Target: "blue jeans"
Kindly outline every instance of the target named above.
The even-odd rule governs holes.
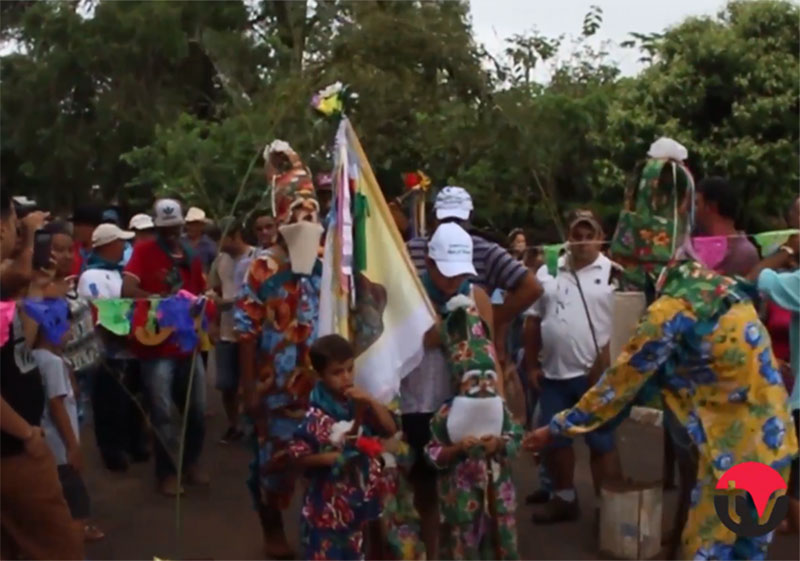
[[[176,473],[176,466],[173,459],[178,457],[181,422],[173,423],[171,406],[174,401],[179,412],[183,413],[193,357],[188,357],[142,360],[141,365],[142,380],[149,403],[151,423],[156,435],[154,446],[155,450],[155,467],[156,475],[159,480]],[[195,361],[195,375],[193,380],[185,435],[184,460],[183,467],[191,467],[197,464],[202,451],[205,431],[205,373],[202,361],[198,355]],[[171,456],[166,447],[175,452]]]
[[[547,426],[556,414],[566,409],[573,407],[590,387],[588,377],[586,375],[562,380],[557,380],[546,378],[541,379],[541,392],[539,396],[540,412],[539,426]],[[615,447],[614,432],[602,426],[584,435],[586,443],[593,452],[600,454],[611,452]],[[568,447],[572,445],[572,438],[560,436],[552,439],[549,449]]]

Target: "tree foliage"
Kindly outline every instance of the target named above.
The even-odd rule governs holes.
[[[571,36],[547,37],[535,30],[508,38],[503,52],[493,56],[474,40],[467,2],[314,1],[2,2],[1,39],[14,45],[2,59],[2,184],[52,206],[66,208],[89,195],[98,184],[104,197],[143,208],[155,194],[169,193],[201,205],[214,215],[225,215],[242,187],[241,210],[267,202],[259,153],[275,136],[289,140],[316,172],[329,169],[333,125],[315,118],[307,104],[314,91],[336,80],[350,84],[361,97],[351,116],[386,194],[400,194],[402,172],[423,168],[439,186],[458,181],[475,195],[478,219],[501,232],[519,224],[536,230],[541,239],[554,239],[556,217],[571,207],[591,205],[607,218],[616,216],[629,173],[654,139],[666,133],[687,145],[695,175],[727,175],[741,188],[747,209],[742,224],[761,228],[781,212],[798,186],[798,6],[780,0],[731,1],[717,17],[691,18],[660,33],[643,34],[634,29],[623,46],[639,49],[645,68],[635,77],[622,77],[603,47],[591,40],[603,23],[602,9],[593,6]]]

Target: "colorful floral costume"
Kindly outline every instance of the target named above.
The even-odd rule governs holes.
[[[309,481],[302,508],[301,525],[301,537],[304,559],[328,559],[341,560],[364,559],[364,533],[366,522],[378,518],[380,506],[380,461],[368,456],[354,448],[345,434],[355,427],[356,412],[352,402],[340,402],[318,381],[310,396],[310,407],[295,433],[289,448],[290,455],[294,458],[334,451],[342,451],[341,461],[332,467],[310,469],[307,473]],[[362,427],[364,433],[368,433],[370,424],[366,422]]]
[[[382,467],[379,481],[381,501],[380,530],[382,541],[382,549],[376,557],[383,559],[404,560],[408,561],[426,559],[425,548],[420,536],[420,519],[413,502],[413,495],[407,476],[413,464],[413,454],[407,442],[402,439],[402,431],[395,436],[384,441],[384,450],[381,456]],[[397,426],[401,426],[399,394],[387,406],[395,419]]]
[[[665,403],[688,433],[700,453],[697,482],[692,494],[688,520],[682,536],[685,559],[764,559],[771,535],[754,538],[738,537],[721,523],[714,509],[713,498],[717,481],[726,470],[740,462],[755,461],[769,465],[786,477],[791,459],[797,452],[797,442],[786,405],[787,397],[771,348],[770,340],[751,303],[734,280],[719,275],[690,260],[666,269],[662,278],[661,296],[648,308],[635,333],[615,363],[572,409],[559,413],[550,424],[551,434],[575,436],[593,430],[615,416],[648,380],[655,379]]]
[[[453,298],[454,306],[464,305],[450,313],[443,326],[443,336],[449,350],[451,370],[454,381],[460,388],[459,395],[444,403],[431,420],[432,439],[425,448],[429,459],[442,472],[438,480],[441,519],[443,526],[440,541],[440,556],[444,559],[518,559],[516,527],[516,492],[511,476],[510,462],[521,444],[522,428],[515,422],[496,390],[497,376],[493,345],[472,299],[461,295]],[[453,407],[461,407],[470,400],[476,402],[489,399],[500,400],[502,420],[497,434],[506,444],[497,454],[487,457],[482,445],[462,454],[450,464],[444,464],[441,460],[442,449],[457,443],[450,437],[454,426],[447,423]]]
[[[255,341],[258,349],[256,360],[256,388],[261,408],[252,420],[255,428],[255,459],[251,466],[250,488],[257,505],[270,505],[282,509],[288,508],[294,489],[294,475],[286,470],[287,446],[308,408],[308,397],[316,379],[310,364],[309,350],[316,338],[322,265],[317,259],[310,274],[293,273],[291,259],[283,246],[277,244],[261,253],[252,261],[238,299],[235,314],[235,328],[241,342]],[[281,143],[278,149],[289,158],[292,168],[279,173],[273,169],[268,155],[268,180],[272,182],[276,219],[285,226],[297,211],[308,212],[315,222],[317,204],[309,175],[289,145],[278,140],[272,146]]]

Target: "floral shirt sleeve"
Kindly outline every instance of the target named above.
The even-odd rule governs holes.
[[[264,252],[252,261],[245,277],[245,281],[240,289],[234,314],[235,330],[239,333],[239,340],[251,340],[257,338],[261,333],[266,315],[266,297],[280,270],[281,266],[279,262],[271,256],[269,252]]]
[[[586,392],[575,406],[556,415],[550,423],[551,434],[573,436],[594,430],[616,416],[637,394],[642,387],[664,363],[670,360],[683,333],[694,325],[694,318],[681,300],[670,298],[661,298],[651,305],[640,322],[635,333],[613,365],[600,378],[595,385]]]

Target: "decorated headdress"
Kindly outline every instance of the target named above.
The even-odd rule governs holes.
[[[610,252],[613,259],[625,268],[624,281],[641,291],[650,282],[654,286],[661,272],[677,255],[689,238],[694,216],[694,180],[684,161],[689,156],[686,148],[674,140],[662,137],[652,144],[637,184],[626,193],[625,206],[620,215],[616,231],[611,241]],[[688,208],[681,207],[684,196],[688,202]]]
[[[442,338],[445,343],[449,359],[450,368],[453,385],[458,387],[458,393],[463,396],[472,397],[492,397],[497,395],[497,377],[494,346],[489,336],[488,328],[479,316],[473,299],[465,295],[456,295],[446,305],[450,311],[442,326]]]
[[[272,187],[272,204],[273,214],[279,224],[286,224],[290,221],[292,213],[297,207],[302,207],[310,212],[319,213],[319,206],[311,174],[305,166],[298,155],[287,142],[277,139],[265,148],[264,153],[266,179]]]

